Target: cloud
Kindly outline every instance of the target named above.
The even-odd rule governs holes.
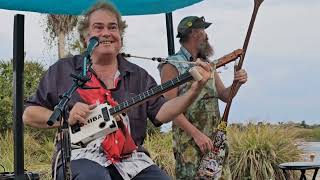
[[[0,47],[0,57],[4,59],[8,59],[12,58],[13,54],[12,50],[13,46],[13,28],[14,18],[15,14],[24,14],[25,20],[25,34],[24,32],[25,40],[25,44],[24,44],[26,55],[26,59],[38,60],[43,63],[47,66],[53,63],[57,56],[54,50],[57,47],[48,47],[44,39],[44,30],[41,26],[42,22],[42,16],[38,13],[26,12],[14,11],[0,10],[0,21],[7,25],[1,28],[0,39],[1,42]]]

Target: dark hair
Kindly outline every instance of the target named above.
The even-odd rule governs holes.
[[[180,35],[180,39],[179,40],[180,44],[184,43],[188,41],[190,37],[191,32],[192,34],[192,29],[187,29],[187,31],[186,29],[184,33]]]
[[[126,22],[122,20],[121,14],[120,13],[114,6],[109,3],[105,2],[99,2],[95,4],[84,14],[84,17],[79,23],[78,29],[80,34],[80,40],[86,47],[85,38],[87,36],[89,25],[89,21],[90,15],[94,12],[98,10],[103,10],[111,12],[115,15],[118,22],[118,26],[120,31],[121,40],[123,40],[123,35],[127,26]]]

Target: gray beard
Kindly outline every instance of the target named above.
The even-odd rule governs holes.
[[[199,46],[198,51],[199,49],[198,57],[203,59],[207,59],[212,56],[213,56],[214,52],[213,48],[212,47],[209,43],[210,42],[206,41],[202,43]]]

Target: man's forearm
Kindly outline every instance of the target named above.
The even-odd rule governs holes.
[[[47,123],[48,120],[52,113],[52,111],[48,109],[41,106],[30,106],[26,108],[23,115],[23,122],[27,125],[38,128],[55,128],[60,126],[59,124],[61,123],[57,122],[52,126],[48,126]]]
[[[225,102],[227,102],[228,99],[230,95],[231,91],[231,86],[233,85],[229,86],[227,89],[226,87],[222,94],[219,98],[220,99]],[[239,84],[237,84],[237,87],[236,85],[235,90],[232,96],[233,97],[236,95],[241,85]]]
[[[173,123],[174,123],[187,133],[189,135],[193,137],[198,134],[201,133],[193,124],[188,121],[188,119],[183,115],[185,114],[181,114],[177,116],[173,121]]]
[[[177,116],[185,111],[194,101],[197,97],[199,93],[199,91],[197,90],[188,90],[184,95],[171,99],[164,104],[163,105],[159,111],[156,117],[160,122],[165,123],[170,121],[177,117]]]

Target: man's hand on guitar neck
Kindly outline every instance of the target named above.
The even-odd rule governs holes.
[[[200,149],[202,153],[209,152],[207,151],[212,151],[213,149],[213,143],[211,139],[207,136],[198,130],[198,132],[193,134],[192,135],[193,138],[195,142]]]
[[[202,79],[198,81],[193,82],[191,89],[199,93],[200,93],[201,90],[205,85],[211,76],[212,68],[210,64],[206,62],[205,62],[198,58],[196,62],[196,64],[197,66],[195,67],[196,69],[202,77]]]
[[[247,82],[247,72],[243,69],[239,69],[241,70],[235,71],[234,76],[234,81],[238,81],[238,83],[242,85],[243,84]]]

